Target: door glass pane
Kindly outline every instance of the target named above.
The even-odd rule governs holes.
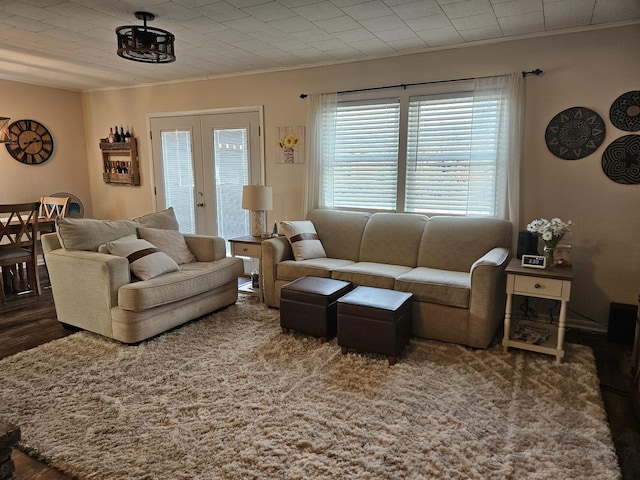
[[[165,197],[166,207],[173,207],[180,226],[180,231],[184,233],[196,234],[194,198],[194,176],[191,145],[191,132],[187,130],[161,131]]]
[[[224,129],[213,131],[215,164],[217,217],[217,227],[218,235],[226,239],[247,235],[249,231],[248,211],[241,209],[242,191],[242,186],[248,184],[248,175],[249,169],[248,162],[247,129]]]

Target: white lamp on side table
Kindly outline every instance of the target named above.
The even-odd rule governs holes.
[[[248,185],[243,186],[242,201],[242,208],[250,211],[250,224],[252,236],[259,237],[266,232],[266,211],[273,209],[272,187],[268,186]]]

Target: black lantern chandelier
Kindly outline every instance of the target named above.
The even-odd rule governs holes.
[[[175,61],[174,35],[167,31],[160,29],[147,26],[147,21],[153,21],[156,15],[146,12],[135,12],[135,17],[140,20],[144,20],[144,26],[123,26],[116,28],[118,44],[117,54],[123,58],[135,61],[150,63],[169,63]]]

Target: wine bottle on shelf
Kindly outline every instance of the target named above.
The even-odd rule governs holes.
[[[111,127],[109,132],[108,139],[109,143],[114,143],[115,141],[115,136]]]
[[[131,141],[131,135],[129,131],[129,128],[127,127],[125,135],[125,142],[127,142],[127,143]]]
[[[122,168],[120,164],[120,162],[117,163],[116,172],[118,173],[122,173]]]
[[[118,143],[122,142],[120,133],[118,131],[118,126],[115,126],[114,142]]]

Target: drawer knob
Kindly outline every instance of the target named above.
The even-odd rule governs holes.
[[[538,289],[543,288],[543,285],[542,285],[538,283],[537,282],[534,286],[534,288]]]

